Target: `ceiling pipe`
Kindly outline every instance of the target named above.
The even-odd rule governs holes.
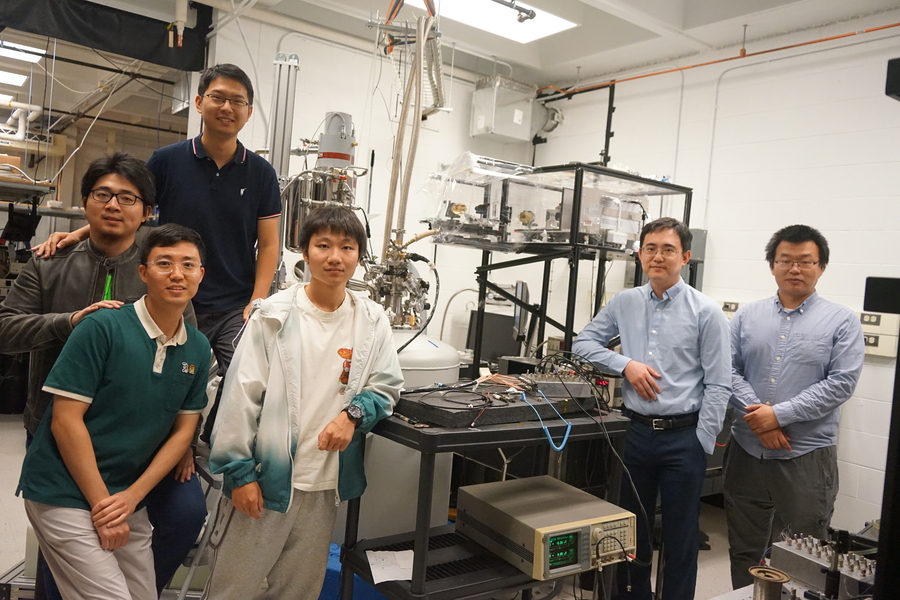
[[[493,0],[494,2],[512,9],[518,11],[517,21],[524,22],[525,20],[534,19],[536,16],[536,11],[516,5],[516,0]]]
[[[242,15],[254,20],[298,33],[322,41],[332,43],[370,55],[372,54],[372,42],[352,35],[284,15],[256,8],[250,8]],[[193,0],[198,3],[222,11],[230,12],[233,8],[228,0]],[[458,67],[455,70],[454,79],[461,79],[472,84],[484,76]]]
[[[0,132],[0,139],[14,141],[22,141],[26,138],[28,123],[32,122],[39,117],[43,110],[42,107],[13,101],[8,101],[4,102],[0,102],[0,107],[6,107],[15,109],[6,122],[7,125],[13,125],[17,119],[18,126],[15,134]]]
[[[542,87],[537,91],[552,90],[557,93],[537,97],[538,101],[551,102],[571,97],[575,95],[608,87],[615,84],[643,79],[722,63],[774,53],[821,43],[885,30],[891,28],[900,27],[900,22],[874,27],[859,31],[836,35],[750,53],[748,53],[742,48],[738,55],[691,65],[669,69],[641,75],[612,80],[602,83],[567,90],[551,85]]]

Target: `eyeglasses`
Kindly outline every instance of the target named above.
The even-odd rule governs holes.
[[[812,269],[821,261],[798,261],[776,260],[774,262],[774,267],[779,270],[787,270],[791,269],[793,265],[797,265],[799,269],[804,270]]]
[[[219,107],[223,106],[226,102],[230,103],[233,108],[239,109],[247,107],[251,104],[244,100],[226,98],[212,94],[203,94],[203,96],[209,99],[214,105]]]
[[[113,193],[104,188],[98,188],[90,191],[90,196],[94,201],[105,204],[109,202],[112,198],[116,198],[118,203],[123,206],[129,206],[133,205],[139,200],[143,202],[144,199],[129,192]]]
[[[657,254],[661,254],[665,258],[671,258],[679,254],[683,254],[684,252],[670,246],[660,248],[650,245],[652,246],[645,246],[640,248],[641,253],[651,257],[655,256]]]
[[[187,275],[192,275],[199,272],[199,270],[202,265],[199,263],[187,261],[178,263],[167,260],[158,260],[154,261],[147,261],[146,265],[152,265],[157,272],[161,274],[169,274],[173,272],[176,265],[179,266],[182,272]]]

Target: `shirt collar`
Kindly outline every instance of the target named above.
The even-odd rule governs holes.
[[[149,338],[159,341],[162,344],[166,344],[166,336],[151,317],[146,307],[145,301],[146,295],[134,303],[135,311],[143,327]],[[181,345],[187,342],[187,337],[183,316],[177,330],[170,343],[176,345]]]
[[[806,310],[807,310],[818,300],[819,296],[817,292],[815,291],[808,297],[795,309],[786,309],[784,308],[776,291],[774,298],[776,309],[787,313],[792,313],[798,310],[801,314]]]
[[[679,281],[665,291],[662,298],[658,298],[653,290],[651,284],[647,283],[649,298],[663,300],[671,299],[675,297],[683,290],[686,284],[679,276]]]
[[[198,158],[207,158],[208,154],[203,146],[201,141],[202,133],[191,140],[191,146],[194,156]],[[247,150],[239,140],[237,140],[237,149],[235,155],[230,162],[237,164],[243,164],[247,158]]]

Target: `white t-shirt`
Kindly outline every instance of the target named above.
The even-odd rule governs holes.
[[[339,453],[318,450],[318,435],[340,412],[347,402],[344,394],[352,357],[354,309],[349,295],[345,295],[345,300],[335,312],[327,312],[316,308],[310,301],[304,289],[296,295],[296,308],[299,314],[300,332],[301,392],[293,412],[295,421],[292,425],[298,432],[298,444],[294,458],[293,483],[295,488],[305,491],[318,491],[338,488]]]

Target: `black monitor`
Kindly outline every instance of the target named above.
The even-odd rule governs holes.
[[[518,356],[520,352],[520,344],[515,338],[514,330],[515,324],[515,316],[485,312],[483,332],[481,343],[481,360],[496,363],[501,356]],[[475,336],[477,317],[477,311],[472,310],[470,314],[466,347],[470,349],[474,348],[476,336]]]

